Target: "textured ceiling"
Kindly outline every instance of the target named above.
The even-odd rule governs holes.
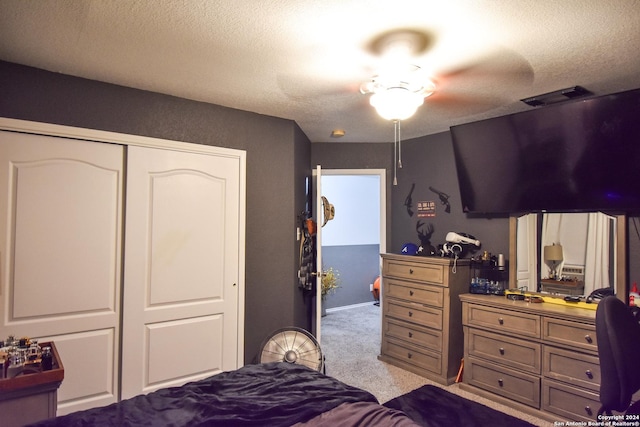
[[[62,73],[295,120],[312,142],[392,142],[394,125],[379,118],[359,89],[361,83],[370,79],[382,64],[377,42],[383,34],[402,29],[416,30],[424,36],[425,48],[410,59],[431,74],[438,88],[412,118],[402,122],[402,138],[406,139],[448,130],[449,126],[528,109],[519,99],[580,84],[598,95],[640,87],[640,0],[391,0],[196,0],[118,1],[96,0],[0,0],[0,59]],[[339,140],[330,138],[332,129],[344,129],[347,135]]]

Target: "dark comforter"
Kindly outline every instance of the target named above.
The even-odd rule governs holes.
[[[378,403],[376,398],[368,392],[351,386],[300,365],[281,363],[270,363],[257,365],[248,365],[235,371],[227,372],[179,387],[162,389],[152,393],[135,397],[109,406],[78,412],[35,424],[39,426],[142,426],[287,426],[308,421],[345,403],[364,402]]]

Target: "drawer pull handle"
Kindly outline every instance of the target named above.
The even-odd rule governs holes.
[[[499,348],[499,351],[501,355],[504,355],[505,353],[505,349],[503,348]]]
[[[409,293],[410,296],[413,296],[414,295],[414,291],[410,290]]]
[[[414,273],[414,270],[413,269],[409,269],[409,273],[412,274]]]
[[[409,332],[408,335],[409,338],[412,338],[413,336],[412,332]]]
[[[591,406],[586,406],[585,409],[585,413],[586,411],[587,415],[592,416],[593,414],[593,412],[591,408],[589,407]]]
[[[586,336],[584,337],[587,343],[592,344],[593,342],[593,340],[590,335],[586,334],[588,335],[584,335]]]
[[[408,359],[410,359],[412,358],[412,353],[408,353],[408,357],[407,355]]]
[[[593,372],[592,374],[591,370],[586,370],[585,375],[586,373],[586,375],[589,379],[593,379]]]
[[[500,387],[503,387],[504,383],[502,378],[500,378],[499,380],[498,378],[498,383]]]
[[[412,317],[413,313],[414,312],[409,311],[408,313],[409,317]]]
[[[503,318],[499,318],[498,321],[500,325],[503,325],[504,324],[504,320]]]

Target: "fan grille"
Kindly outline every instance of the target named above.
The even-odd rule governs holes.
[[[260,363],[279,362],[294,363],[303,365],[315,370],[321,371],[323,366],[323,359],[320,345],[312,335],[304,329],[292,327],[281,329],[275,332],[263,342],[260,359]]]

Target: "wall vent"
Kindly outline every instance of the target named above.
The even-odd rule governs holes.
[[[568,88],[556,91],[527,98],[521,100],[522,102],[535,107],[549,105],[574,99],[588,96],[594,94],[581,86],[575,86]]]

